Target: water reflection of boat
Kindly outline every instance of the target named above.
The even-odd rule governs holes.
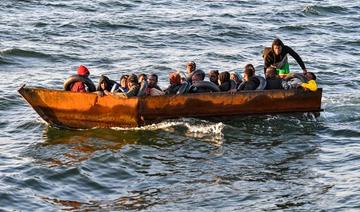
[[[141,126],[170,118],[187,117],[208,117],[231,116],[258,114],[305,112],[317,112],[321,111],[321,106],[322,88],[315,92],[308,92],[300,89],[294,90],[275,90],[238,92],[233,94],[224,92],[216,93],[206,93],[166,96],[119,98],[111,96],[100,97],[94,93],[79,93],[48,89],[27,87],[24,86],[19,89],[19,92],[41,117],[52,126],[71,128],[92,128],[97,127],[101,128],[116,127],[134,127]]]
[[[35,158],[39,161],[43,161],[53,166],[67,166],[87,160],[91,159],[96,152],[107,151],[117,152],[125,146],[128,145],[154,145],[152,144],[160,145],[155,142],[157,140],[157,132],[153,131],[143,131],[137,130],[127,131],[123,130],[119,131],[110,129],[76,130],[59,129],[55,128],[47,127],[44,131],[45,142],[36,144],[35,147],[29,149],[30,156]]]

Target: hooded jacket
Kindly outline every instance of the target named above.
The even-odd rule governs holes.
[[[280,39],[276,39],[280,44],[282,48],[281,54],[278,56],[275,55],[274,50],[274,45],[272,45],[272,47],[270,51],[266,54],[264,56],[264,75],[265,73],[267,68],[273,65],[274,66],[276,66],[276,64],[282,61],[287,55],[288,54],[292,56],[297,62],[299,64],[303,71],[306,70],[305,64],[304,63],[301,58],[293,49],[288,46],[284,45],[282,41]]]

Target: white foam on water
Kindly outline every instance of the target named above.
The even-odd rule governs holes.
[[[322,100],[323,105],[328,106],[326,105],[339,106],[345,105],[348,106],[355,106],[359,104],[360,102],[360,97],[359,93],[349,92],[343,92],[345,93],[333,94],[330,96],[323,95]]]
[[[223,135],[222,130],[223,130],[225,126],[221,121],[220,123],[212,124],[208,124],[192,125],[189,123],[185,123],[185,125],[188,129],[188,132],[193,133],[206,134]]]
[[[128,130],[137,131],[146,131],[161,130],[159,129],[165,130],[176,126],[180,126],[184,125],[184,122],[180,121],[165,121],[163,122],[157,123],[155,124],[147,125],[139,127],[126,128],[120,127],[112,127],[111,129],[115,130],[124,131],[130,131]]]
[[[223,143],[224,139],[223,129],[225,128],[225,124],[221,123],[223,122],[216,123],[204,122],[206,123],[196,124],[184,123],[187,128],[187,135],[192,137],[199,138],[204,138],[207,140],[209,140],[220,147]]]
[[[188,118],[184,118],[177,120],[169,120],[154,124],[144,126],[140,127],[128,128],[114,127],[110,129],[122,131],[153,131],[158,130],[173,131],[175,127],[186,127],[186,136],[197,138],[204,138],[205,140],[209,140],[208,138],[216,144],[220,146],[223,142],[224,138],[223,130],[226,125],[221,122],[217,123],[213,123],[208,121]]]

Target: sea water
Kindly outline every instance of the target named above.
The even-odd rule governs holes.
[[[4,1],[0,3],[0,211],[113,210],[178,211],[255,211],[268,210],[313,211],[323,210],[338,211],[357,210],[360,206],[360,143],[360,74],[360,5],[358,1],[324,0],[277,1],[261,0],[247,1],[129,0],[79,1],[75,0],[49,1],[22,0]],[[75,72],[80,63],[89,68],[93,81],[97,83],[100,75],[104,74],[117,81],[122,74],[158,73],[161,87],[166,88],[168,72],[176,70],[185,71],[186,62],[193,59],[201,70],[235,71],[241,74],[246,63],[254,64],[257,74],[263,75],[262,49],[270,45],[276,37],[295,50],[303,59],[308,70],[317,74],[319,86],[323,88],[322,112],[318,118],[311,113],[297,114],[253,116],[221,120],[185,119],[168,120],[154,125],[130,129],[63,130],[49,127],[19,95],[16,90],[22,85],[61,89],[66,78]],[[302,72],[296,62],[290,56],[290,64],[292,72]]]

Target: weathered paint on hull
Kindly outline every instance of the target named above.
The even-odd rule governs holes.
[[[139,100],[135,98],[127,99],[122,99],[114,98],[109,96],[101,97],[94,93],[80,93],[55,90],[26,88],[22,88],[18,91],[41,117],[52,126],[75,128],[82,128],[82,129],[98,127],[102,128],[117,127],[131,127],[138,126],[138,104]]]
[[[51,125],[55,126],[73,128],[92,128],[97,127],[101,128],[116,127],[134,127],[143,125],[170,118],[187,117],[208,117],[274,113],[297,112],[317,112],[321,111],[321,106],[322,88],[315,92],[306,92],[302,90],[291,90],[287,91],[283,90],[259,91],[238,92],[234,94],[226,93],[208,93],[167,96],[145,97],[138,98],[136,97],[126,99],[109,96],[100,97],[93,93],[79,93],[56,90],[51,90],[39,88],[28,88],[22,87],[18,91],[43,119]]]

